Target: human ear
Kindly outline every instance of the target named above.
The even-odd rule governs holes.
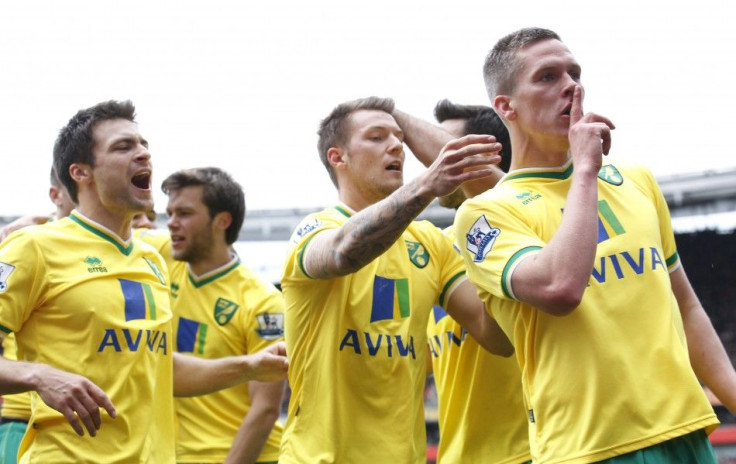
[[[493,106],[495,110],[499,115],[502,118],[509,121],[517,119],[517,114],[515,111],[515,106],[513,101],[511,97],[506,95],[497,95],[493,101]]]
[[[78,163],[74,163],[70,166],[69,171],[70,175],[76,183],[89,183],[92,179],[92,175],[91,168],[88,164]]]

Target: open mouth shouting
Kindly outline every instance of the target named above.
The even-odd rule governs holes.
[[[151,170],[145,170],[137,173],[131,178],[131,182],[136,188],[147,191],[151,191]]]

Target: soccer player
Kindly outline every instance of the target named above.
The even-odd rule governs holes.
[[[509,355],[513,349],[483,308],[474,287],[465,279],[460,258],[438,228],[427,222],[412,221],[434,198],[454,191],[462,182],[491,174],[489,167],[466,173],[465,168],[497,162],[499,146],[490,135],[469,136],[447,144],[432,166],[403,187],[404,137],[414,128],[401,126],[391,114],[395,107],[392,100],[373,97],[340,104],[319,125],[319,155],[339,193],[340,204],[307,217],[293,234],[282,281],[286,310],[285,334],[290,360],[291,398],[279,463],[344,463],[426,463],[426,443],[422,391],[426,374],[426,328],[432,304],[440,304],[488,348]]]
[[[0,331],[16,335],[19,361],[0,359],[0,394],[33,391],[32,418],[19,452],[22,462],[76,463],[81,462],[141,462],[162,463],[174,461],[174,417],[172,393],[187,396],[207,393],[248,380],[281,380],[287,367],[282,345],[254,355],[225,358],[216,362],[173,353],[168,273],[160,255],[154,249],[131,237],[130,221],[134,214],[152,208],[150,153],[134,119],[134,108],[131,102],[108,101],[78,112],[61,131],[54,146],[54,167],[77,208],[68,218],[14,232],[0,246]]]
[[[134,229],[156,229],[156,215],[155,210],[151,209],[143,213],[137,213],[133,218],[131,222],[131,227]]]
[[[534,27],[518,31],[499,40],[486,59],[483,76],[494,108],[509,128],[513,156],[509,172],[495,188],[463,203],[456,216],[457,245],[462,251],[469,276],[515,346],[527,402],[532,452],[534,463],[716,462],[706,434],[719,424],[698,381],[698,377],[718,395],[731,411],[736,411],[736,374],[713,328],[692,289],[678,256],[667,205],[651,173],[646,168],[603,163],[603,156],[609,153],[614,125],[607,117],[582,111],[581,66],[555,32]],[[679,335],[683,326],[688,339],[686,345]]]
[[[170,266],[171,293],[177,351],[204,358],[216,358],[257,352],[283,339],[283,297],[274,286],[257,278],[230,249],[231,245],[236,241],[245,216],[245,201],[242,189],[227,173],[217,168],[197,168],[174,172],[162,183],[162,189],[169,197],[167,209],[173,262]],[[177,463],[264,463],[277,461],[283,426],[277,423],[285,382],[249,382],[219,392],[192,398],[178,398],[175,403],[177,422]]]
[[[3,396],[0,423],[0,464],[15,464],[21,440],[24,434],[31,415],[31,404],[30,394],[26,392]],[[56,209],[50,217],[44,216],[25,216],[7,226],[0,235],[4,237],[13,231],[26,226],[57,220],[68,216],[75,206],[70,199],[64,188],[59,181],[52,166],[50,173],[49,197]],[[17,349],[15,341],[15,335],[11,333],[6,336],[2,342],[2,356],[11,360],[17,360]]]
[[[466,336],[467,331],[440,307],[435,305],[429,319],[428,335],[433,374],[438,395],[439,429],[438,463],[481,462],[491,464],[516,464],[531,461],[526,417],[521,384],[521,375],[515,355],[507,358],[489,354],[471,337]],[[491,134],[502,144],[500,170],[507,171],[511,158],[508,131],[492,107],[461,105],[443,99],[435,107],[435,116],[442,128],[455,137],[462,137],[468,134]],[[471,197],[492,187],[498,176],[489,176],[476,181],[471,185],[463,185],[464,191]],[[454,240],[454,228],[450,227],[444,233]],[[429,165],[435,158],[420,160]]]

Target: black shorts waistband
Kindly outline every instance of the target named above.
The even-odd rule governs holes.
[[[9,423],[17,423],[28,424],[28,420],[20,419],[5,417],[0,417],[0,424]]]

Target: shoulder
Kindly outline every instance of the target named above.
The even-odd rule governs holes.
[[[305,217],[297,226],[293,232],[289,240],[291,245],[296,245],[303,242],[308,238],[314,235],[319,231],[339,227],[350,217],[351,213],[338,207],[332,207],[311,214]]]
[[[261,292],[265,295],[280,294],[279,290],[271,283],[256,274],[247,266],[241,262],[236,270],[238,277],[244,285],[246,289],[252,289]]]

